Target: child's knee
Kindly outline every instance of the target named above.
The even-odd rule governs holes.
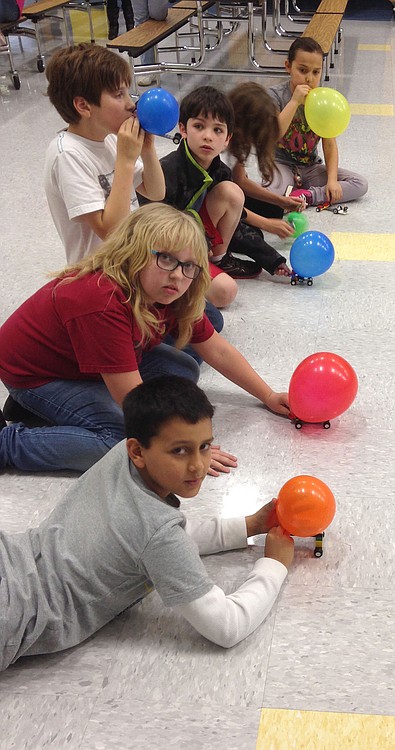
[[[361,176],[360,177],[360,190],[359,197],[361,197],[367,193],[368,189],[368,181],[365,177]]]
[[[233,209],[241,210],[244,205],[245,197],[241,188],[235,183],[228,181],[224,181],[215,186],[211,192],[210,190],[209,197],[211,194],[213,198],[218,198],[225,202]]]
[[[232,303],[237,295],[238,289],[236,281],[225,273],[221,273],[212,280],[210,287],[206,296],[207,300],[218,308],[222,308],[226,307]]]

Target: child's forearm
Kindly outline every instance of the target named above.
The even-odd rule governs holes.
[[[327,173],[328,181],[337,180],[338,176],[338,150],[336,141],[333,137],[333,139],[323,139],[322,144],[325,162]]]
[[[200,633],[209,640],[225,648],[229,648],[237,644],[249,635],[263,622],[270,612],[276,599],[287,574],[287,568],[281,563],[274,559],[264,558],[257,561],[247,579],[234,593],[226,595],[222,589],[214,585],[207,594],[190,603],[174,607],[175,611],[182,615]]]
[[[200,555],[210,555],[222,551],[243,548],[247,547],[247,530],[246,519],[242,517],[226,519],[217,516],[207,519],[188,518],[186,521],[185,531],[197,544]]]
[[[146,151],[142,151],[141,156],[144,167],[142,183],[138,187],[138,192],[151,201],[162,201],[165,197],[166,190],[164,174],[157,155],[155,149],[153,148]]]
[[[105,239],[108,234],[119,225],[120,222],[130,214],[130,207],[133,184],[134,171],[135,165],[130,163],[122,166],[115,164],[114,176],[110,194],[102,211],[95,214],[96,218],[94,227],[90,222],[91,227],[101,239]]]
[[[275,205],[282,206],[282,196],[277,195],[253,180],[249,179],[243,167],[243,175],[241,171],[234,169],[232,174],[234,182],[236,182],[243,191],[245,195],[251,198],[259,200]]]
[[[225,377],[265,404],[268,404],[273,391],[267,383],[259,376],[240,352],[222,337],[214,331],[213,336],[206,342],[193,346],[196,350],[208,364],[218,371]]]
[[[270,231],[269,226],[270,220],[257,214],[256,214],[245,208],[246,215],[244,221],[248,224],[252,226],[256,227],[264,231]]]

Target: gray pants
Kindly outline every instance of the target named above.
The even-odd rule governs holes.
[[[301,177],[302,183],[300,186],[295,185],[297,187],[308,190],[312,193],[312,205],[318,205],[327,201],[325,189],[327,181],[327,171],[325,165],[317,163],[312,165],[298,165],[297,169]],[[348,202],[357,199],[364,195],[368,189],[368,183],[365,177],[347,170],[338,168],[338,180],[342,189],[342,202]],[[294,185],[294,174],[292,166],[283,164],[276,161],[276,168],[274,174],[274,178],[271,184],[265,186],[275,193],[283,196],[288,185]]]
[[[132,0],[132,5],[134,13],[134,18],[136,27],[150,18],[154,20],[161,21],[166,19],[168,10],[168,4],[167,0]],[[141,65],[149,65],[154,63],[154,50],[151,49],[141,55]]]

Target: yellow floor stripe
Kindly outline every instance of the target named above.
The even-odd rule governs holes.
[[[362,44],[362,43],[357,45],[357,49],[359,50],[368,51],[383,51],[388,52],[391,50],[391,46],[388,44]]]
[[[351,103],[350,105],[351,115],[363,115],[386,116],[394,116],[394,108],[392,104],[365,104]]]
[[[395,261],[395,234],[353,233],[332,232],[330,237],[335,249],[335,253],[336,259],[345,260],[384,261]]]
[[[332,232],[330,237],[333,243],[337,260],[367,260],[384,261],[395,260],[395,234],[364,234],[356,232]]]
[[[272,709],[262,709],[256,750],[374,750],[394,750],[395,726],[395,717],[389,716],[337,713]]]

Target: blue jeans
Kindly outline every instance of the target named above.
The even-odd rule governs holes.
[[[36,388],[18,389],[6,386],[11,396],[22,406],[50,423],[49,427],[28,428],[22,423],[11,424],[0,431],[0,469],[9,466],[28,471],[47,471],[66,470],[85,471],[102,457],[117,443],[125,437],[122,408],[116,404],[104,383],[97,381],[79,381],[57,380]],[[139,369],[142,379],[146,380],[164,374],[180,375],[197,382],[200,372],[198,364],[188,355],[162,343],[144,355]]]
[[[136,27],[150,18],[154,20],[161,21],[166,19],[168,11],[168,0],[132,0],[132,4],[134,15],[135,25]],[[149,65],[154,63],[154,50],[151,49],[141,55],[141,65]]]

